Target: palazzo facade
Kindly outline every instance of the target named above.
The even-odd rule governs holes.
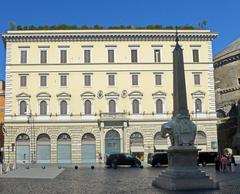
[[[44,163],[86,163],[103,162],[107,154],[119,152],[131,153],[143,157],[146,162],[148,153],[160,150],[166,150],[170,144],[169,139],[162,139],[160,133],[161,125],[171,119],[173,108],[173,67],[172,54],[175,44],[175,30],[53,30],[45,31],[36,30],[34,31],[9,31],[2,36],[6,49],[6,79],[5,132],[5,162],[27,163],[31,162]],[[179,30],[180,45],[183,49],[184,55],[188,108],[194,123],[197,125],[197,131],[196,146],[202,151],[217,151],[217,138],[214,84],[212,50],[212,40],[218,35],[207,30]]]

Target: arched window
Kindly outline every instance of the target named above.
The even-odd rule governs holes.
[[[66,115],[67,113],[67,102],[64,100],[63,99],[60,103],[60,114],[62,115]]]
[[[202,103],[200,99],[196,99],[195,102],[195,112],[202,112]]]
[[[162,137],[160,132],[157,132],[154,137],[154,145],[167,145],[168,144],[167,139],[168,138],[164,138]]]
[[[86,115],[90,115],[92,111],[90,110],[92,109],[91,106],[91,101],[90,100],[86,100],[84,103],[84,110]]]
[[[43,101],[40,102],[40,115],[47,115],[47,102],[43,100]]]
[[[139,101],[135,99],[134,101],[133,99],[132,106],[133,110],[133,114],[139,114],[140,110],[139,112]]]
[[[110,100],[109,103],[109,113],[116,113],[116,102],[114,100]]]
[[[85,133],[82,137],[82,143],[84,144],[91,143],[95,142],[95,136],[91,133]]]
[[[136,145],[140,146],[143,146],[143,137],[141,133],[137,132],[133,133],[130,137],[130,145],[133,146],[138,146]]]
[[[156,102],[156,113],[158,114],[162,114],[163,112],[163,103],[161,99],[158,99]]]
[[[195,144],[200,145],[206,145],[207,143],[207,139],[206,134],[202,131],[197,131],[195,140]]]
[[[50,138],[48,134],[43,133],[43,134],[38,135],[37,140],[37,142],[50,142]]]
[[[20,115],[25,115],[27,110],[27,105],[26,101],[21,101],[20,104]]]
[[[21,142],[28,143],[30,142],[29,136],[26,134],[21,134],[17,136],[16,141],[17,143]]]
[[[59,135],[57,139],[58,143],[59,143],[62,142],[60,143],[65,142],[70,142],[71,141],[71,137],[67,134],[65,133],[63,133]]]

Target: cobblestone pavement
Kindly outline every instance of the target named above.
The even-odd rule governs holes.
[[[93,171],[88,167],[81,167],[77,170],[71,168],[67,168],[54,179],[35,179],[1,178],[0,181],[0,193],[9,194],[126,194],[158,194],[156,193],[165,194],[174,194],[172,193],[187,194],[191,193],[198,194],[240,194],[240,167],[238,167],[236,172],[232,173],[215,173],[214,167],[201,168],[209,173],[214,178],[220,182],[220,190],[183,191],[181,192],[172,192],[158,189],[151,186],[152,181],[157,177],[159,173],[163,168],[144,167],[143,169],[129,168],[124,167],[116,169],[106,169],[108,168],[98,166]],[[47,168],[43,170],[48,170]]]

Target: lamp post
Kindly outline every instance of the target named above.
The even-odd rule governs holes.
[[[31,155],[31,163],[35,163],[36,152],[35,149],[36,151],[35,146],[35,137],[34,122],[34,116],[32,115],[32,111],[30,107],[29,111],[30,109],[30,114],[28,116],[28,121],[26,121],[30,124],[31,136],[31,146],[32,150]]]

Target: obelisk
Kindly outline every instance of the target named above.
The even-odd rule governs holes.
[[[171,145],[168,149],[168,168],[160,173],[160,174],[152,183],[153,186],[169,190],[183,190],[206,189],[214,189],[218,188],[218,183],[209,178],[203,171],[200,171],[197,165],[197,156],[198,152],[194,144],[196,133],[196,126],[190,119],[189,112],[187,106],[187,97],[185,81],[184,63],[183,56],[183,52],[181,47],[179,44],[179,40],[177,30],[176,31],[176,44],[175,48],[173,52],[173,94],[174,108],[172,120],[162,125],[161,131],[161,135],[165,138],[169,136],[171,141]]]

